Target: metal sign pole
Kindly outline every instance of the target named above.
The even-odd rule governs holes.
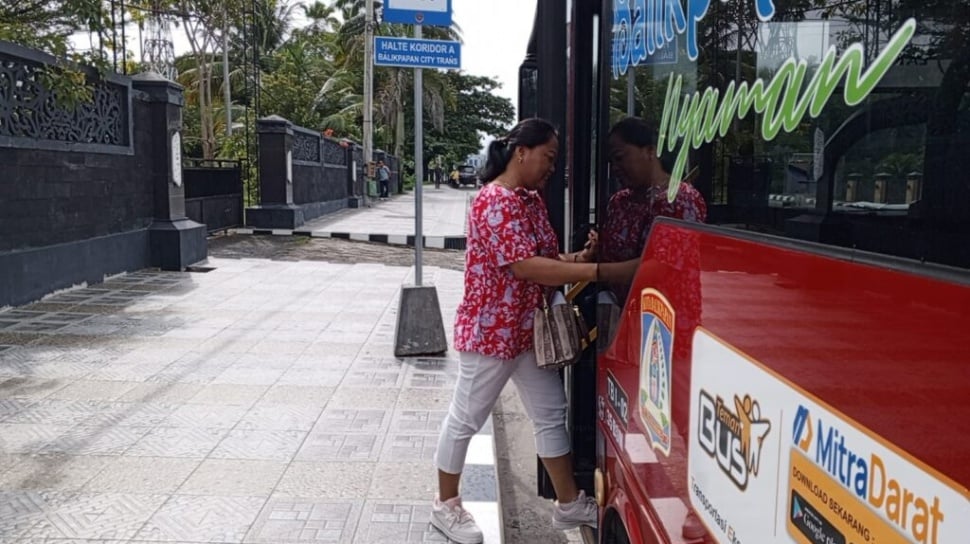
[[[363,188],[361,196],[363,207],[367,207],[369,203],[368,194],[370,177],[369,176],[369,166],[373,160],[373,75],[374,5],[374,0],[366,0],[366,10],[364,54],[364,100],[363,123],[363,150],[364,172]]]
[[[424,173],[423,162],[423,73],[421,68],[415,68],[414,73],[414,105],[415,115],[414,132],[415,186],[415,285],[421,287],[422,283],[423,219],[422,212],[423,178]],[[418,39],[422,38],[422,25],[414,25],[414,36]]]

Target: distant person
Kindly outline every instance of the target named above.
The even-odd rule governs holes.
[[[381,189],[380,198],[383,200],[389,198],[389,192],[390,170],[388,166],[380,159],[377,164],[377,178],[380,184],[380,191]]]
[[[471,514],[462,508],[459,486],[470,441],[485,423],[506,383],[513,380],[535,429],[536,450],[552,481],[558,501],[552,517],[556,529],[569,529],[585,525],[597,527],[598,509],[595,501],[576,486],[566,418],[567,403],[558,370],[538,368],[533,341],[533,317],[544,296],[549,296],[555,286],[598,279],[599,265],[589,262],[590,250],[567,255],[559,254],[559,244],[540,193],[554,171],[559,145],[557,132],[549,122],[533,118],[521,122],[505,137],[490,143],[483,181],[488,184],[475,196],[469,211],[464,295],[456,314],[454,338],[455,349],[460,353],[460,367],[454,395],[441,429],[435,460],[438,471],[438,494],[433,503],[431,523],[452,541],[468,544],[482,543],[482,533]]]

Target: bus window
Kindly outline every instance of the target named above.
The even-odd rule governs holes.
[[[970,267],[970,248],[961,241],[970,235],[970,153],[970,43],[970,3],[963,1],[867,0],[775,2],[771,18],[758,13],[762,2],[711,2],[691,32],[669,32],[666,21],[639,21],[638,2],[605,1],[614,29],[604,48],[610,66],[608,126],[631,114],[655,123],[662,130],[665,160],[681,159],[673,177],[696,173],[691,182],[708,203],[708,222],[962,267]],[[688,12],[698,2],[686,1]]]

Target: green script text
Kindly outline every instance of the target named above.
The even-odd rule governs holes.
[[[719,90],[709,87],[703,91],[682,94],[683,76],[670,74],[657,151],[658,157],[666,147],[669,152],[677,151],[677,156],[671,176],[668,195],[670,202],[675,199],[686,165],[689,151],[726,134],[735,118],[743,119],[753,107],[755,112],[764,115],[761,130],[764,141],[773,140],[783,128],[787,132],[793,132],[808,113],[813,119],[819,116],[841,78],[845,75],[844,94],[845,102],[850,106],[858,105],[867,97],[894,64],[915,33],[916,21],[910,18],[901,26],[866,72],[862,73],[864,50],[860,42],[849,46],[839,60],[835,46],[830,47],[807,87],[802,90],[808,69],[807,61],[788,58],[768,84],[759,78],[750,85],[746,82],[730,82],[721,98]]]

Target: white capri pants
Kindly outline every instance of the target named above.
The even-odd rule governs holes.
[[[454,396],[440,434],[435,460],[438,469],[449,474],[462,473],[470,440],[484,425],[509,378],[513,380],[527,413],[533,424],[536,449],[539,456],[545,458],[567,455],[571,450],[566,427],[566,401],[563,386],[557,370],[538,369],[533,351],[528,351],[510,361],[503,360],[474,353],[461,353],[459,375]]]

